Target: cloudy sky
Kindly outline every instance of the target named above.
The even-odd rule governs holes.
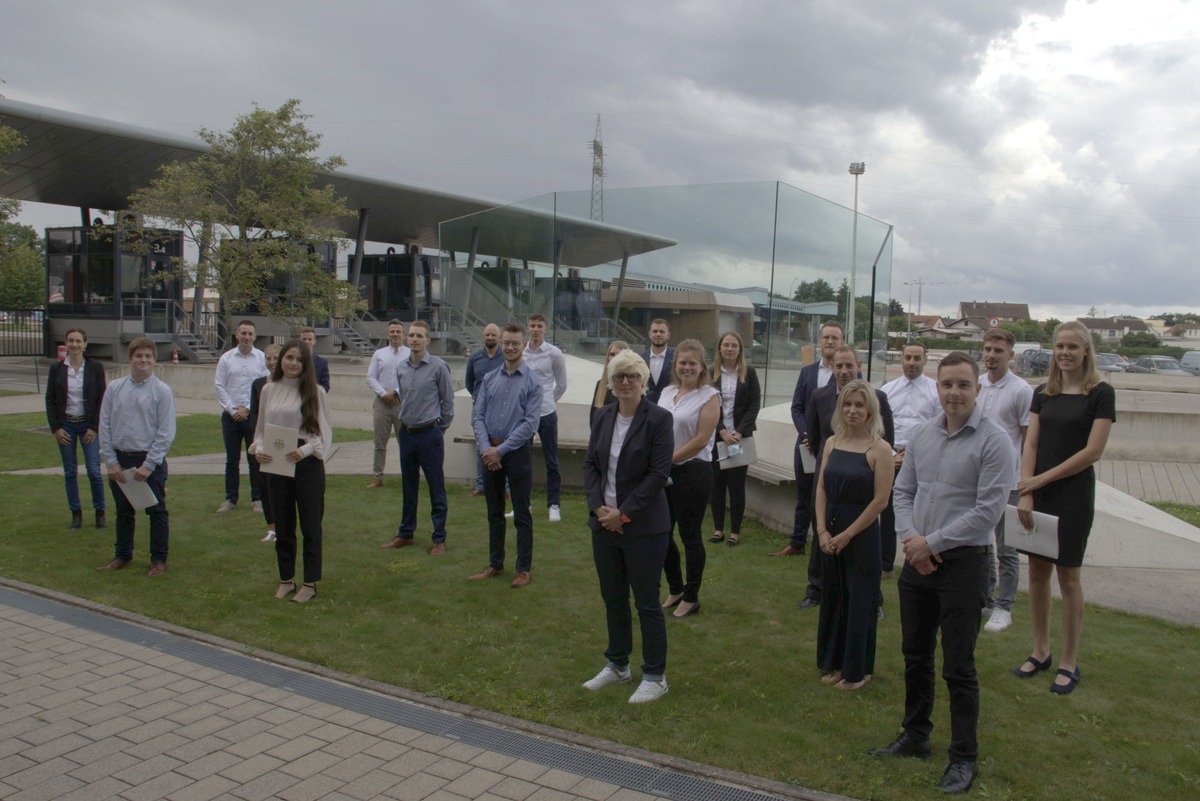
[[[0,0],[0,91],[10,98],[187,135],[202,127],[225,129],[254,102],[270,108],[297,96],[328,147],[357,171],[506,201],[591,186],[590,139],[602,114],[608,188],[779,180],[849,207],[854,197],[848,162],[866,161],[859,210],[896,226],[892,294],[905,304],[921,280],[925,313],[953,313],[960,299],[1029,302],[1036,317],[1199,310],[1200,91],[1200,6],[1176,0],[1013,0],[1009,2],[777,0],[700,1],[448,0],[433,2],[283,0],[106,2]],[[33,225],[76,224],[78,211],[29,204],[24,219]]]

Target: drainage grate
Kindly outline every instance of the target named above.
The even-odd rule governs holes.
[[[0,587],[0,603],[109,637],[157,650],[199,665],[408,728],[452,739],[480,748],[661,797],[683,801],[777,801],[775,796],[639,763],[448,714],[404,700],[388,697],[166,633],[52,600]]]

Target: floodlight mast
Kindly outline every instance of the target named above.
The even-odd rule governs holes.
[[[856,276],[856,259],[858,204],[858,190],[859,178],[865,171],[865,162],[855,162],[850,164],[848,172],[854,176],[854,200],[852,225],[851,262],[847,323],[847,344],[855,344]]]

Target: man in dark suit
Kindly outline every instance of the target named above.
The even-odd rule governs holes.
[[[817,389],[812,395],[807,411],[808,446],[816,461],[813,477],[814,490],[820,472],[825,441],[833,435],[833,420],[837,412],[837,399],[841,389],[858,376],[861,366],[855,350],[849,346],[841,346],[834,352],[833,361],[834,383]],[[801,608],[815,607],[820,604],[822,584],[821,561],[815,548],[808,565],[808,584],[804,598],[800,604]],[[894,420],[886,394],[876,388],[875,392],[884,429],[884,438],[890,445],[894,444]],[[881,599],[877,597],[877,605],[881,604]],[[815,495],[811,502],[815,506]]]
[[[832,367],[833,353],[843,344],[842,325],[833,319],[822,323],[819,336],[820,359],[801,369],[793,396],[791,408],[792,419],[798,435],[796,447],[793,453],[797,492],[793,529],[789,543],[784,549],[769,554],[773,556],[792,556],[805,554],[806,543],[811,520],[810,506],[814,484],[814,476],[804,471],[800,449],[807,446],[808,437],[807,420],[807,411],[812,394],[816,389],[834,382]]]
[[[100,362],[83,357],[87,342],[86,332],[80,328],[71,328],[66,333],[67,360],[57,362],[50,368],[46,389],[45,404],[49,426],[58,443],[63,463],[66,493],[72,516],[71,529],[80,529],[82,524],[82,509],[77,480],[77,441],[82,445],[86,470],[89,479],[97,529],[106,527],[104,488],[98,438],[100,410],[106,387],[105,369]]]
[[[667,345],[670,335],[668,323],[663,319],[656,319],[651,322],[648,335],[652,347],[639,353],[650,369],[646,393],[646,397],[652,404],[657,404],[663,388],[671,383],[675,349]]]
[[[330,374],[328,361],[315,352],[316,340],[315,328],[310,327],[304,327],[300,329],[298,337],[301,342],[307,345],[312,354],[316,379],[318,384],[325,389],[327,394],[330,390]]]

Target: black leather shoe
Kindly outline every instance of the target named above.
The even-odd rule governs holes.
[[[107,524],[105,510],[97,510],[95,513],[95,527],[99,529],[106,528]]]
[[[797,606],[798,608],[803,609],[814,608],[820,606],[820,600],[809,597],[805,597]]]
[[[74,510],[72,513],[72,520],[68,529],[80,529],[82,524],[82,510]]]
[[[875,756],[898,757],[909,757],[928,758],[932,752],[929,738],[920,738],[903,731],[892,743],[887,746],[870,750],[869,755]]]
[[[953,762],[948,765],[939,784],[940,789],[947,794],[965,793],[969,790],[977,776],[976,762]]]

